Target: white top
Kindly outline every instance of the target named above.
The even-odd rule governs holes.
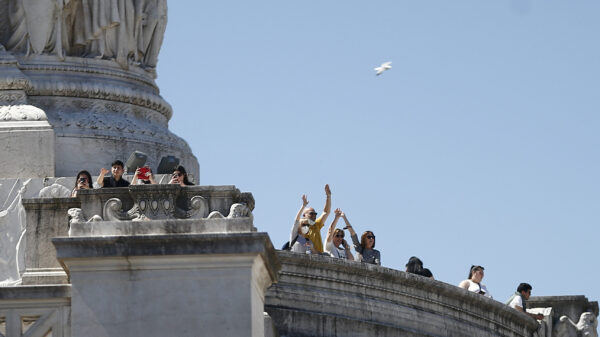
[[[339,258],[347,259],[347,257],[345,249],[341,249],[337,247],[334,246],[332,241],[326,243],[325,249],[332,257]]]
[[[469,284],[469,286],[468,290],[475,293],[480,293],[485,296],[491,298],[492,298],[491,294],[490,294],[485,285],[476,283],[470,280],[468,280]]]
[[[521,296],[515,296],[509,304],[510,307],[516,309],[516,306],[518,306],[521,308],[523,308],[523,305]]]

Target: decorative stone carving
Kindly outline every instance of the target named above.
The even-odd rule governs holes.
[[[82,208],[72,208],[68,210],[69,219],[69,223],[82,222],[86,222],[103,221],[102,217],[98,215],[94,215],[88,220],[86,220],[81,209]]]
[[[141,221],[145,220],[145,216],[141,213],[139,207],[135,206],[128,211],[122,211],[122,203],[120,199],[116,198],[110,198],[105,204],[103,210],[103,215],[105,220],[110,221],[121,221],[126,220],[137,221]]]
[[[557,323],[554,328],[553,336],[558,337],[598,337],[597,330],[597,326],[598,324],[596,316],[590,312],[585,312],[581,314],[578,323],[573,322],[568,316],[562,316]]]
[[[155,68],[159,51],[162,43],[167,21],[167,9],[166,0],[121,0],[117,1],[55,0],[38,1],[22,0],[8,0],[8,19],[1,23],[0,31],[8,31],[10,38],[6,41],[1,41],[9,51],[29,55],[53,55],[62,60],[67,56],[107,59],[116,61],[123,69],[127,69],[131,64],[143,67]]]
[[[42,188],[39,193],[39,197],[42,198],[53,198],[70,197],[71,193],[69,189],[62,185],[55,183],[51,185],[43,188]]]
[[[231,205],[229,215],[226,217],[218,211],[213,211],[206,217],[209,219],[226,219],[250,217],[253,221],[253,215],[250,209],[246,204],[240,203],[236,203]]]
[[[218,211],[213,211],[206,217],[209,219],[224,219],[225,217]]]
[[[190,199],[189,203],[189,207],[185,208],[178,206],[178,200],[175,193],[133,193],[135,203],[133,207],[127,211],[122,210],[122,201],[117,198],[111,198],[105,204],[103,209],[104,219],[108,221],[119,221],[126,220],[137,221],[163,219],[171,219],[175,218],[180,219],[199,218],[204,218],[208,212],[208,204],[205,198],[201,196],[195,196]]]
[[[245,204],[240,203],[236,203],[231,206],[229,215],[226,217],[228,218],[252,217],[253,219],[253,215],[249,207]]]

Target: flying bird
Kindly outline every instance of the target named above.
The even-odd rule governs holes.
[[[375,71],[377,76],[384,72],[385,71],[392,68],[391,63],[393,62],[389,62],[389,61],[382,64],[378,67],[374,68]]]

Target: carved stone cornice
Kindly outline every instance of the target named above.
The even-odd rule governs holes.
[[[126,86],[112,86],[107,83],[86,81],[82,79],[81,81],[59,81],[47,80],[31,81],[31,90],[27,90],[28,96],[51,96],[72,97],[108,100],[137,105],[154,110],[160,113],[168,119],[172,118],[172,108],[163,98],[155,94],[125,87]]]

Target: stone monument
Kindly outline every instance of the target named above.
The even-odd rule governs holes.
[[[166,0],[0,0],[0,281],[0,337],[159,336],[378,336],[597,337],[598,303],[581,296],[557,296],[532,298],[527,309],[545,313],[542,323],[499,302],[442,282],[387,268],[317,255],[276,252],[267,234],[257,231],[252,213],[255,206],[253,195],[231,186],[138,185],[118,188],[81,190],[71,198],[75,174],[84,168],[93,173],[117,159],[126,159],[134,150],[147,153],[149,166],[156,167],[162,156],[176,156],[193,176],[198,177],[199,167],[186,142],[167,130],[173,109],[162,98],[154,81],[158,56],[167,20]]]
[[[124,161],[135,150],[147,153],[149,166],[156,167],[163,156],[174,155],[197,178],[199,169],[197,161],[186,142],[168,130],[168,122],[172,115],[172,108],[160,95],[155,82],[157,61],[167,21],[167,0],[130,0],[108,1],[62,0],[33,1],[29,0],[0,0],[0,142],[9,145],[0,147],[0,178],[72,176],[82,169],[94,172],[118,158]]]

